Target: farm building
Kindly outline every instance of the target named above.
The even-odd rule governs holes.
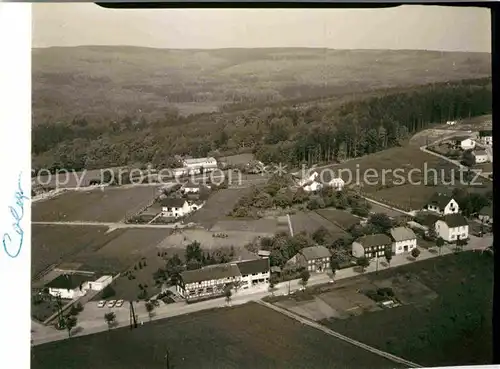
[[[205,158],[199,158],[183,159],[183,166],[189,170],[189,174],[196,174],[208,171],[208,172],[213,171],[218,168],[217,161],[214,157],[207,157]]]
[[[92,282],[88,282],[89,288],[89,289],[93,290],[98,291],[102,290],[107,286],[113,281],[113,277],[108,275],[105,275]]]
[[[427,210],[435,212],[442,215],[454,214],[459,212],[459,206],[457,202],[449,195],[444,193],[436,192],[431,198],[428,202],[425,208]]]
[[[435,228],[437,235],[447,242],[454,242],[460,239],[467,239],[469,235],[469,227],[468,222],[466,218],[460,214],[449,214],[436,221]]]
[[[493,210],[491,206],[486,206],[488,207],[483,207],[478,213],[478,219],[482,222],[486,224],[493,224]]]
[[[180,280],[176,288],[177,292],[188,301],[193,300],[214,297],[219,297],[223,295],[226,288],[233,283],[241,281],[241,273],[235,262],[230,264],[222,264],[207,266],[200,269],[185,271],[180,274]]]
[[[326,247],[322,246],[314,246],[310,247],[307,247],[301,250],[286,263],[290,266],[298,266],[306,268],[310,272],[324,272],[330,268],[330,263],[331,253]]]
[[[60,297],[64,299],[73,299],[84,296],[90,288],[89,287],[89,283],[92,279],[92,276],[79,274],[62,274],[56,278],[45,285],[45,287],[49,289],[49,294],[56,297]]]
[[[199,209],[204,205],[203,201],[190,202],[184,199],[176,198],[166,198],[161,200],[162,214],[165,217],[170,217],[177,218],[182,217],[190,213]]]
[[[417,239],[415,234],[410,228],[406,227],[395,227],[390,230],[391,236],[393,240],[392,249],[393,254],[399,254],[411,251],[417,246]]]
[[[492,146],[493,142],[492,130],[482,130],[480,131],[479,132],[479,142],[484,145]]]
[[[475,148],[475,141],[468,136],[456,136],[450,139],[450,140],[455,148],[457,149],[466,150],[471,150]]]
[[[363,256],[368,258],[384,256],[386,249],[392,250],[392,241],[390,237],[384,234],[374,234],[372,235],[366,235],[359,238],[352,244],[352,255],[357,258],[363,257]]]
[[[475,164],[485,163],[488,162],[489,157],[486,151],[484,150],[476,150],[472,152],[472,154],[474,161]]]
[[[257,254],[259,257],[266,258],[270,257],[271,252],[266,250],[258,250],[258,253]]]
[[[269,283],[270,273],[270,264],[268,258],[262,258],[262,259],[242,261],[243,262],[237,262],[237,266],[240,272],[241,276],[241,288],[246,289],[259,285],[264,285]]]

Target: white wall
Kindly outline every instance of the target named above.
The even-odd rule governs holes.
[[[400,254],[404,253],[404,247],[407,246],[407,251],[405,252],[409,252],[417,246],[417,242],[416,237],[415,239],[393,242],[392,249],[393,253],[397,255]]]
[[[363,246],[359,243],[357,242],[353,242],[352,247],[352,255],[357,258],[365,256],[364,255],[364,250]]]
[[[451,199],[449,203],[446,206],[444,210],[444,215],[458,213],[459,211],[459,206],[457,202],[453,199]]]
[[[469,150],[474,148],[475,146],[475,142],[471,139],[465,139],[467,140],[463,140],[460,145],[463,150]]]
[[[469,226],[462,226],[453,228],[449,228],[447,224],[443,220],[438,220],[435,225],[436,233],[447,242],[453,242],[457,241],[459,235],[461,239],[469,238]]]
[[[82,289],[80,292],[80,288],[72,289],[69,290],[67,289],[49,288],[49,294],[56,297],[59,296],[64,299],[72,299],[86,295],[87,289]]]

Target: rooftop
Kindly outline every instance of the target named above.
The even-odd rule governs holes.
[[[240,270],[236,264],[232,263],[233,264],[219,264],[205,267],[200,269],[185,271],[181,273],[181,277],[184,283],[192,283],[212,280],[223,279],[232,277],[241,276]]]
[[[415,234],[410,228],[406,227],[394,227],[396,228],[392,228],[390,232],[392,237],[396,241],[404,241],[409,240],[416,239],[416,235]]]
[[[236,262],[241,275],[247,275],[255,273],[265,273],[269,271],[269,259],[265,258],[262,259],[250,260],[240,262]]]
[[[491,217],[493,216],[493,208],[490,206],[485,206],[487,207],[483,207],[479,212],[479,215],[485,215]]]
[[[331,257],[331,253],[326,247],[322,246],[314,246],[310,247],[306,247],[299,251],[306,259],[307,260],[312,260],[320,258]]]
[[[471,138],[470,136],[464,135],[458,135],[453,137],[449,140],[458,141],[463,141]]]
[[[361,237],[356,240],[356,242],[360,243],[364,248],[369,247],[377,246],[388,245],[392,243],[392,241],[390,237],[384,234],[375,234],[371,235],[366,235]]]
[[[160,204],[164,207],[170,207],[179,208],[183,207],[183,206],[186,201],[185,199],[179,198],[166,198],[162,200],[161,200]]]
[[[479,137],[487,137],[492,136],[492,130],[480,130],[479,133]]]
[[[474,152],[473,150],[473,155],[478,156],[486,156],[488,155],[486,151],[487,150],[475,150]]]
[[[61,274],[56,278],[51,281],[45,285],[45,287],[57,289],[65,289],[70,290],[78,288],[84,283],[93,280],[92,276],[87,275],[75,274]]]
[[[454,228],[462,226],[467,226],[468,222],[466,218],[460,214],[449,214],[440,219],[445,222],[450,228]]]
[[[434,193],[434,194],[429,201],[428,204],[433,205],[435,205],[442,209],[446,207],[452,199],[450,195],[445,193],[437,192],[438,193]]]
[[[203,158],[194,158],[184,159],[184,163],[187,165],[199,164],[208,163],[216,163],[216,159],[212,157],[207,157]]]

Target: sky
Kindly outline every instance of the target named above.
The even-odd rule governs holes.
[[[386,9],[145,9],[106,9],[91,3],[33,3],[33,47],[93,45],[126,45],[162,48],[199,48],[206,49],[239,47],[243,48],[262,47],[323,47],[335,49],[417,49],[451,51],[491,52],[490,9],[428,6],[404,6]]]

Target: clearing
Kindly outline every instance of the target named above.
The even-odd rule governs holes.
[[[293,230],[293,233],[296,234],[300,232],[305,232],[309,234],[313,233],[320,228],[323,227],[329,231],[333,238],[339,238],[348,234],[341,228],[317,213],[312,211],[310,212],[298,212],[290,216]]]
[[[346,211],[341,210],[332,208],[326,208],[322,209],[315,210],[319,215],[332,223],[346,231],[352,227],[352,226],[360,223],[361,218],[358,217]]]
[[[87,221],[118,222],[129,216],[134,215],[144,208],[158,196],[157,186],[139,186],[137,187],[119,188],[107,187],[102,189],[80,190],[67,192],[57,197],[37,202],[32,205],[32,221]]]
[[[258,304],[250,303],[235,307],[214,309],[152,322],[132,331],[127,327],[110,331],[33,347],[32,369],[39,369],[61,367],[68,369],[90,368],[99,363],[99,367],[110,369],[135,368],[161,369],[165,367],[165,355],[168,349],[171,355],[170,362],[176,368],[247,368],[252,369],[257,368],[294,368],[329,369],[354,367],[372,369],[402,367],[393,362],[332,337]]]

